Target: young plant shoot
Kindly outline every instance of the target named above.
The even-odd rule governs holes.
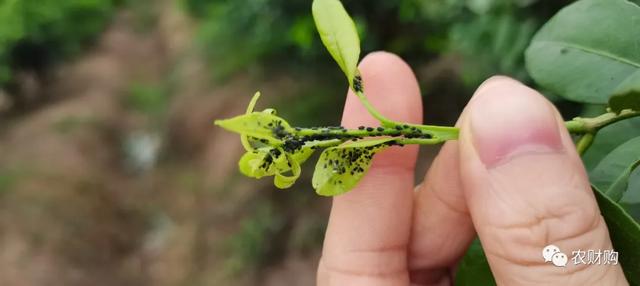
[[[276,188],[290,188],[301,174],[301,166],[315,151],[322,152],[316,165],[312,180],[313,187],[320,196],[333,196],[343,194],[354,188],[366,173],[377,153],[392,146],[400,147],[411,144],[429,145],[457,139],[459,130],[454,127],[413,124],[395,121],[384,116],[371,105],[366,96],[366,84],[362,79],[357,66],[360,56],[360,41],[353,21],[338,0],[314,0],[312,7],[313,17],[322,42],[345,75],[350,88],[370,114],[380,123],[376,126],[365,126],[349,129],[340,126],[324,127],[296,127],[277,115],[274,109],[254,111],[260,92],[256,93],[250,102],[245,114],[225,120],[215,120],[216,125],[239,134],[246,152],[238,163],[242,174],[255,178],[273,176]],[[601,129],[618,122],[640,116],[640,29],[628,28],[637,26],[634,19],[640,19],[640,6],[624,0],[580,0],[560,11],[539,30],[525,53],[528,71],[537,84],[549,91],[568,99],[585,103],[609,105],[605,113],[591,118],[578,117],[566,122],[565,126],[575,139],[578,152],[582,155],[590,147]],[[631,215],[622,197],[629,192],[631,175],[640,164],[640,137],[636,137],[609,151],[595,168],[589,172],[593,190],[603,217],[606,222],[614,246],[621,255],[620,261],[628,281],[633,285],[640,285],[640,226]],[[473,249],[458,269],[458,278],[476,282],[483,275],[491,276],[482,251]],[[610,128],[619,128],[620,123]]]
[[[368,101],[366,95],[366,88],[359,74],[357,66],[360,55],[360,41],[354,23],[339,0],[315,0],[312,6],[313,17],[322,42],[345,75],[350,87],[370,114],[380,122],[379,126],[361,126],[357,129],[346,129],[340,126],[303,128],[293,127],[284,119],[277,116],[275,110],[253,111],[260,95],[258,91],[250,101],[246,114],[224,120],[216,120],[215,124],[228,130],[240,134],[242,143],[247,152],[239,161],[239,168],[244,175],[255,178],[273,176],[275,186],[279,188],[288,188],[294,184],[301,171],[300,167],[317,149],[324,149],[318,161],[313,175],[312,184],[317,193],[324,196],[333,196],[347,192],[353,188],[368,170],[376,153],[391,146],[439,144],[448,140],[455,140],[458,136],[458,129],[454,127],[412,124],[394,121],[381,115]],[[612,105],[608,112],[595,118],[576,118],[565,123],[568,130],[579,137],[578,148],[581,154],[587,149],[599,129],[618,121],[640,115],[637,107],[638,97],[630,92],[621,91],[612,98]]]

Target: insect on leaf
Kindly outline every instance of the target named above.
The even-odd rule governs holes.
[[[355,24],[348,14],[339,0],[314,0],[312,7],[312,12],[314,20],[322,41],[329,52],[345,74],[350,84],[352,83],[356,73],[360,50],[360,42]]]
[[[609,107],[615,112],[619,112],[625,109],[629,109],[633,110],[640,111],[640,69],[618,86],[609,100]]]
[[[263,139],[275,143],[279,143],[283,142],[279,138],[284,137],[285,134],[292,132],[292,129],[285,120],[268,112],[254,112],[238,116],[228,119],[215,121],[215,124],[230,131],[254,138]]]
[[[269,147],[263,147],[246,152],[241,158],[239,162],[239,166],[241,173],[248,177],[259,178],[275,175],[278,170],[276,160],[280,160],[285,156],[281,156],[281,151],[277,149]],[[276,154],[275,150],[278,150],[278,156],[273,156]]]
[[[333,196],[345,193],[352,189],[364,175],[370,167],[373,156],[379,151],[393,144],[395,139],[391,138],[380,139],[347,143],[340,146],[332,147],[325,150],[321,155],[316,165],[314,174],[312,180],[312,184],[317,193],[324,196]]]
[[[285,175],[281,173],[276,173],[274,179],[274,185],[281,189],[285,189],[291,187],[299,177],[301,172],[300,164],[296,161],[292,159],[288,154],[287,159],[290,165],[291,171],[291,175]]]

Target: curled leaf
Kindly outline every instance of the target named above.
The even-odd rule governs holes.
[[[248,106],[245,114],[249,114],[252,113],[259,98],[261,94],[259,91],[254,94]],[[252,146],[249,142],[248,136],[244,135],[241,135],[241,142],[246,151],[254,150]]]
[[[254,178],[261,178],[267,176],[274,176],[274,185],[279,188],[283,189],[291,187],[301,174],[301,169],[300,164],[307,160],[310,155],[313,154],[313,148],[305,147],[293,153],[287,153],[282,148],[272,147],[261,147],[247,152],[242,156],[239,162],[239,166],[240,172],[246,176]]]
[[[377,152],[395,143],[395,139],[391,138],[380,139],[356,142],[352,142],[338,146],[326,149],[321,155],[316,165],[312,181],[312,184],[318,194],[325,196],[335,196],[347,192],[357,185],[357,184],[367,171],[371,165],[372,158]]]
[[[282,173],[276,173],[274,179],[274,185],[279,188],[282,189],[288,188],[292,186],[300,175],[301,171],[300,164],[299,162],[294,160],[287,153],[287,159],[290,165],[291,171],[291,175],[287,176]]]

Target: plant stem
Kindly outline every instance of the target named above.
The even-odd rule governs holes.
[[[585,134],[581,136],[578,140],[576,144],[576,148],[579,155],[583,155],[587,149],[591,146],[595,137],[595,133],[585,133]]]
[[[565,122],[565,125],[571,133],[576,134],[596,133],[602,128],[622,120],[640,116],[640,111],[628,110],[624,110],[619,113],[608,112],[593,118],[583,118],[577,117],[570,121]]]
[[[378,127],[368,127],[362,126],[357,129],[347,129],[340,127],[333,127],[295,128],[294,136],[310,141],[317,140],[326,140],[316,145],[318,147],[328,147],[335,146],[350,140],[357,140],[369,137],[398,137],[397,143],[402,144],[413,144],[428,145],[439,144],[449,140],[454,140],[458,138],[459,132],[459,128],[454,127],[427,125],[411,124],[392,121],[387,119],[386,125],[381,121],[382,126]],[[609,112],[592,118],[583,118],[577,117],[572,120],[565,122],[565,126],[571,134],[581,135],[577,143],[577,149],[580,154],[584,153],[589,147],[600,129],[619,121],[630,118],[640,116],[640,111],[625,110],[620,113]],[[365,97],[363,101],[365,107],[368,102]],[[378,116],[385,118],[378,114],[373,116]]]

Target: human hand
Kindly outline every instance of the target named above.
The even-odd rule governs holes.
[[[574,265],[570,263],[565,267],[556,267],[543,261],[541,249],[550,244],[556,245],[570,256],[572,250],[611,250],[612,246],[607,229],[592,192],[582,163],[555,107],[536,91],[506,77],[493,77],[479,87],[458,121],[461,131],[459,140],[446,143],[433,163],[423,183],[414,189],[414,172],[418,151],[418,146],[393,147],[376,155],[368,173],[352,191],[334,198],[317,277],[318,285],[452,285],[455,266],[477,233],[481,241],[494,276],[499,285],[627,285],[620,265]],[[360,68],[370,101],[383,114],[395,120],[421,123],[422,105],[418,84],[408,65],[392,54],[377,52],[363,59]],[[377,121],[359,103],[355,95],[349,91],[342,120],[342,126],[376,125]]]

